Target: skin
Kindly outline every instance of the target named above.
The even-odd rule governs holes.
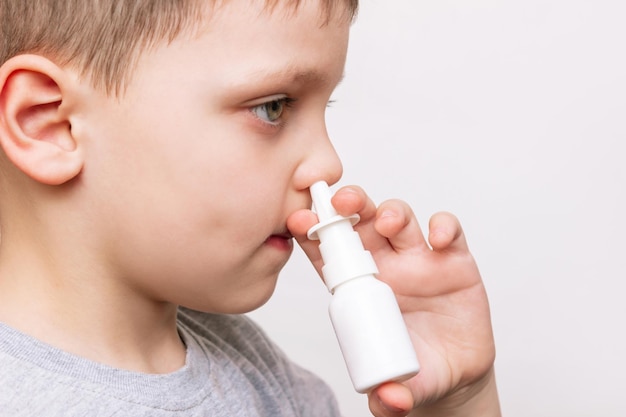
[[[343,74],[350,22],[336,15],[323,25],[316,2],[303,1],[296,11],[279,6],[271,13],[242,0],[221,5],[200,33],[185,36],[142,53],[125,93],[115,98],[95,89],[71,67],[62,67],[44,56],[18,55],[0,67],[0,144],[4,149],[0,228],[0,321],[67,351],[111,366],[151,373],[172,372],[184,364],[185,351],[176,331],[176,307],[181,305],[209,312],[242,313],[261,306],[272,294],[279,272],[291,255],[293,235],[319,271],[322,265],[316,242],[306,240],[306,231],[317,221],[310,208],[309,186],[322,179],[332,185],[341,178],[342,166],[328,138],[324,120],[326,105]],[[424,237],[408,205],[395,199],[376,206],[359,187],[345,187],[332,200],[340,214],[360,213],[361,219],[357,229],[378,263],[381,278],[390,284],[397,295],[423,368],[419,375],[403,384],[385,384],[369,394],[370,408],[376,417],[405,415],[415,406],[414,415],[454,410],[486,416],[499,414],[493,374],[494,346],[485,291],[457,219],[446,212],[432,217],[428,239]]]

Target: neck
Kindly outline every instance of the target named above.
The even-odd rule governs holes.
[[[155,301],[122,284],[120,280],[93,267],[94,263],[89,264],[87,254],[75,253],[65,254],[57,247],[55,253],[50,253],[49,245],[32,245],[33,240],[8,239],[3,233],[0,249],[0,321],[55,347],[76,355],[101,363],[118,368],[148,373],[169,373],[181,367],[185,360],[185,350],[176,328],[177,306],[167,303]]]

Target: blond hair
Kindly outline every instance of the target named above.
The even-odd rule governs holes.
[[[61,65],[70,65],[78,69],[82,76],[87,76],[94,86],[110,93],[118,94],[131,74],[134,60],[140,51],[161,42],[170,42],[187,31],[192,31],[201,23],[208,4],[212,5],[216,1],[198,0],[0,0],[0,64],[14,56],[26,53],[35,53],[45,56]],[[352,21],[357,12],[358,0],[319,0],[321,9],[328,20],[340,3],[342,12]],[[283,0],[264,0],[269,9],[275,8]],[[297,8],[299,0],[289,0],[290,4]]]

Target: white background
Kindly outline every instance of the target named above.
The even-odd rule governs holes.
[[[411,204],[423,225],[435,211],[450,210],[460,217],[489,292],[498,353],[496,367],[503,412],[508,417],[547,416],[625,416],[626,328],[626,220],[626,169],[624,145],[626,138],[626,2],[619,0],[362,0],[360,16],[353,29],[345,80],[335,94],[336,103],[328,112],[329,130],[346,169],[342,184],[360,183],[377,201],[400,196]],[[293,359],[321,375],[335,389],[345,416],[369,416],[365,397],[352,391],[326,312],[329,294],[298,248],[282,275],[274,298],[253,315]]]

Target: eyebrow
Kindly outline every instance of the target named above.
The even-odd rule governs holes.
[[[253,72],[245,79],[257,80],[261,82],[275,82],[278,84],[306,84],[323,85],[331,82],[328,75],[313,69],[302,69],[295,67],[289,67],[278,70],[261,70]],[[343,72],[337,83],[338,86],[344,78],[345,74]]]

